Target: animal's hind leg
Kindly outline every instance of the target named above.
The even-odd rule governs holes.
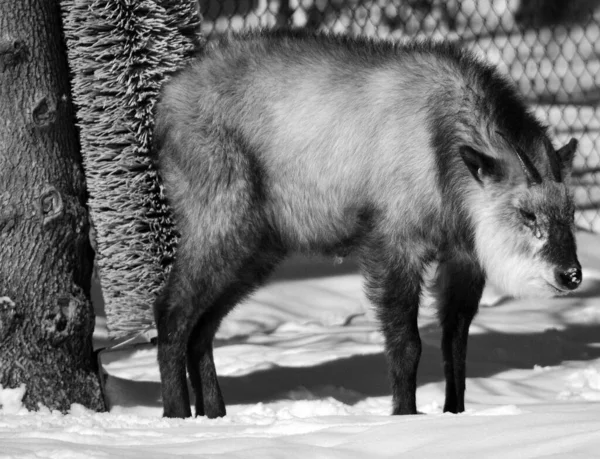
[[[238,276],[238,272],[245,260],[253,254],[259,244],[262,227],[260,212],[251,206],[252,200],[246,186],[236,187],[233,177],[225,182],[227,186],[219,194],[219,187],[210,202],[203,202],[201,209],[196,202],[188,202],[186,207],[193,210],[187,214],[178,214],[181,236],[174,266],[165,289],[155,304],[155,317],[158,334],[158,359],[161,376],[164,417],[191,417],[186,376],[186,355],[189,349],[188,343],[196,325],[211,310],[218,311],[225,310],[219,303],[224,291]],[[203,195],[202,191],[185,195],[191,201]],[[218,327],[219,317],[213,318],[209,315],[204,319]],[[211,367],[212,357],[208,354],[204,363]],[[241,180],[242,185],[249,185],[248,181]]]
[[[226,238],[219,244],[209,249],[190,249],[190,243],[182,236],[176,261],[165,289],[155,304],[154,310],[158,334],[158,355],[164,410],[164,417],[191,417],[186,375],[186,355],[189,351],[189,342],[194,332],[195,325],[203,321],[208,324],[208,328],[214,327],[213,336],[223,315],[227,312],[220,301],[225,289],[236,276],[242,264],[238,257],[246,258],[253,252],[247,247],[257,245],[250,234],[240,230],[236,235]]]
[[[155,304],[155,317],[158,334],[158,360],[161,375],[164,415],[170,417],[191,416],[185,374],[188,343],[194,328],[204,314],[213,308],[227,286],[237,278],[238,271],[246,260],[255,252],[260,243],[264,228],[262,210],[262,174],[254,156],[245,143],[235,132],[212,122],[210,117],[198,116],[193,130],[187,122],[172,126],[175,136],[166,135],[160,147],[160,169],[181,236],[177,251],[177,257],[164,292]]]
[[[257,251],[238,271],[236,280],[230,283],[210,309],[200,319],[194,328],[188,344],[188,371],[196,399],[195,406],[197,416],[205,415],[210,418],[220,417],[226,414],[224,400],[218,382],[214,364],[212,343],[215,334],[224,316],[256,288],[263,283],[283,257],[284,251],[269,250],[265,248]]]
[[[417,322],[422,279],[420,265],[412,262],[409,256],[393,256],[381,246],[374,249],[368,250],[361,260],[367,281],[367,296],[376,306],[384,337],[392,386],[393,406],[393,414],[416,414],[416,390],[417,370],[421,352],[421,343]]]
[[[442,340],[442,348],[446,386],[446,395],[444,407],[444,412],[460,413],[464,411],[464,400],[466,373],[466,362],[468,333],[471,322],[477,311],[485,282],[484,276],[479,268],[468,262],[461,262],[452,260],[440,263],[437,274],[436,284],[439,306],[439,318],[443,329]]]
[[[203,316],[196,325],[188,342],[187,357],[187,366],[191,384],[195,394],[195,404],[196,416],[202,416],[206,414],[209,418],[224,417],[226,413],[223,397],[218,382],[214,362],[212,341],[220,323],[227,311],[215,304],[212,309]]]
[[[181,278],[186,274],[180,273],[181,260],[174,265],[167,284],[154,304],[154,313],[158,336],[158,360],[161,377],[161,384],[164,412],[164,417],[187,417],[191,416],[185,368],[185,359],[187,336],[191,331],[189,326],[191,318],[197,310],[191,307],[194,298],[190,289],[185,287],[186,282]]]

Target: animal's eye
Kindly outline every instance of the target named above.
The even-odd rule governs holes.
[[[536,221],[536,215],[532,212],[522,209],[520,209],[520,213],[524,220],[529,223],[532,223]]]

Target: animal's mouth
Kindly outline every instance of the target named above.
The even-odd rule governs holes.
[[[566,289],[562,289],[554,285],[549,282],[546,282],[546,283],[551,289],[555,294],[560,295],[564,295],[570,292]]]

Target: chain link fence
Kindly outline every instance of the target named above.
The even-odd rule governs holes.
[[[542,121],[551,126],[556,145],[561,145],[574,136],[580,143],[573,178],[575,196],[578,207],[576,222],[580,228],[600,233],[600,0],[381,0],[200,0],[205,38],[211,40],[229,31],[255,27],[297,26],[336,32],[397,39],[424,38],[459,40],[489,61],[496,64],[515,81]]]

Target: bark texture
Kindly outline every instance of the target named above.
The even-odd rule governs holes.
[[[89,240],[85,182],[80,159],[78,138],[70,96],[69,75],[61,26],[60,4],[57,0],[0,1],[0,385],[13,388],[25,383],[27,390],[23,402],[28,409],[36,409],[40,403],[52,409],[67,410],[73,402],[97,410],[104,410],[104,404],[93,357],[92,340],[94,317],[89,295],[93,255]]]

